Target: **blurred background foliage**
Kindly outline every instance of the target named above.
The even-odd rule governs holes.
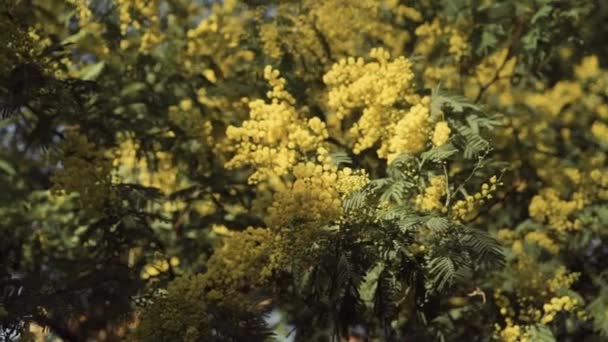
[[[608,186],[608,49],[608,6],[603,1],[519,0],[360,0],[241,1],[233,0],[6,0],[0,8],[0,142],[0,340],[61,339],[67,341],[219,341],[368,339],[382,341],[539,341],[604,340],[608,334],[608,282],[605,263]]]

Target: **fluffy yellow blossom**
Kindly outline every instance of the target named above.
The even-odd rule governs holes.
[[[124,50],[128,49],[132,46],[139,45],[139,51],[143,53],[148,53],[158,44],[162,41],[163,37],[159,24],[159,0],[117,0],[117,5],[119,13],[120,28],[123,38],[120,42],[120,48]],[[134,40],[136,36],[138,41]]]
[[[304,226],[320,226],[338,220],[342,214],[342,208],[341,195],[337,185],[346,181],[337,179],[339,176],[348,177],[345,172],[340,174],[333,170],[311,162],[296,164],[293,169],[294,181],[274,194],[272,204],[268,211],[267,224],[272,227],[285,227],[290,223],[295,221]]]
[[[514,231],[512,229],[506,228],[502,228],[504,229],[500,229],[497,233],[497,238],[501,241],[507,242],[511,242],[516,239],[516,235]]]
[[[213,2],[210,10],[205,6],[191,5],[195,9],[193,14],[200,18],[196,27],[189,29],[186,33],[187,40],[185,53],[178,55],[179,61],[187,73],[204,76],[205,70],[209,69],[209,58],[213,60],[219,71],[215,76],[229,76],[242,69],[240,67],[244,62],[251,61],[255,54],[239,45],[245,37],[247,27],[252,17],[252,11],[240,11],[240,2],[231,1]]]
[[[82,27],[86,26],[90,21],[92,17],[92,13],[90,9],[89,8],[89,0],[68,0],[68,4],[69,3],[75,6],[77,10],[79,22],[79,26]]]
[[[594,55],[583,58],[580,65],[575,66],[574,71],[575,75],[577,79],[584,80],[598,76],[600,72],[599,64],[599,60],[597,56]]]
[[[577,281],[581,273],[576,272],[572,273],[568,273],[567,269],[563,266],[560,266],[555,273],[552,279],[548,282],[549,289],[552,293],[556,293],[562,289],[569,289],[573,283]]]
[[[556,190],[549,188],[542,191],[537,195],[533,197],[529,205],[529,213],[532,218],[539,222],[548,222],[551,227],[559,232],[563,232],[581,229],[580,222],[576,220],[570,220],[569,216],[580,210],[584,207],[585,203],[584,196],[580,193],[574,193],[571,200],[562,200]]]
[[[553,117],[557,116],[567,104],[569,104],[579,100],[583,95],[583,91],[580,84],[576,82],[566,81],[557,82],[554,87],[539,94],[531,94],[525,97],[525,102],[532,108],[539,108],[544,110],[548,114]]]
[[[118,147],[114,150],[112,155],[113,159],[111,165],[113,166],[112,177],[112,183],[126,182],[138,184],[144,186],[157,188],[165,194],[170,194],[187,186],[186,180],[179,177],[179,165],[175,164],[171,153],[162,151],[157,151],[151,154],[138,156],[139,144],[129,133],[121,132],[116,136],[119,143]],[[183,209],[186,204],[182,201],[176,200],[174,201],[166,201],[160,204],[160,208],[165,212],[173,212]]]
[[[533,342],[530,338],[526,330],[527,326],[522,326],[518,324],[515,324],[511,318],[505,318],[505,326],[501,328],[499,324],[495,324],[494,338],[499,341],[504,342]]]
[[[164,36],[159,32],[153,29],[149,29],[143,33],[140,44],[139,51],[143,53],[148,53],[163,40]]]
[[[574,310],[579,304],[578,300],[569,296],[564,296],[560,297],[555,297],[551,298],[550,302],[543,305],[544,314],[541,320],[541,324],[547,324],[553,321],[555,317],[559,312],[566,311],[566,312]]]
[[[608,125],[607,125],[603,122],[599,121],[595,121],[592,125],[591,130],[591,132],[595,138],[599,141],[604,144],[608,144]]]
[[[142,24],[139,18],[140,16],[148,21],[158,21],[158,0],[117,0],[117,3],[119,11],[119,16],[121,33],[124,35],[130,27],[131,27],[137,30],[141,28]]]
[[[506,49],[501,49],[484,59],[480,65],[476,69],[475,75],[476,81],[483,85],[489,84],[497,77],[501,79],[506,78],[513,75],[516,64],[516,59],[513,57],[509,57],[508,50]]]
[[[595,169],[590,172],[590,178],[598,185],[602,187],[604,187],[608,186],[608,174],[607,172],[603,172],[599,169]]]
[[[367,173],[363,170],[356,170],[354,171],[347,167],[337,172],[338,174],[336,188],[340,194],[341,192],[343,198],[354,192],[361,190],[363,187],[369,183],[369,177]]]
[[[605,120],[608,119],[608,104],[599,104],[595,109],[598,116],[600,118]]]
[[[462,34],[462,33],[457,30],[451,30],[451,35],[449,41],[449,47],[448,51],[453,56],[456,61],[460,61],[466,54],[468,49],[468,45],[466,39]]]
[[[593,169],[589,174],[589,178],[591,181],[590,187],[588,191],[590,195],[600,199],[604,200],[608,199],[608,173],[604,170],[597,169]]]
[[[418,210],[425,212],[429,212],[434,210],[443,208],[443,204],[441,200],[446,194],[446,181],[445,176],[435,176],[430,179],[430,185],[425,189],[423,194],[416,195],[415,202]]]
[[[415,34],[418,38],[417,44],[415,46],[415,52],[422,55],[428,55],[432,52],[436,45],[443,32],[439,18],[435,18],[431,23],[424,23],[417,27],[415,31]]]
[[[140,275],[142,279],[147,279],[158,276],[162,273],[167,272],[171,267],[175,267],[179,266],[180,259],[174,256],[168,259],[157,259],[145,265],[142,270]]]
[[[560,250],[560,246],[552,239],[548,235],[543,232],[533,231],[526,234],[525,239],[526,242],[536,244],[541,247],[553,254],[557,254]]]
[[[278,101],[282,101],[286,102],[291,105],[295,104],[295,99],[285,90],[286,80],[280,76],[279,70],[274,69],[270,66],[266,66],[264,69],[264,77],[267,81],[271,88],[271,90],[267,92],[267,98],[272,99]]]
[[[418,22],[422,21],[422,15],[419,11],[412,7],[407,6],[399,3],[399,1],[395,0],[387,0],[386,3],[387,7],[391,9],[396,15],[404,21],[406,20],[410,20],[414,22]]]
[[[271,100],[269,104],[261,100],[254,100],[249,103],[250,111],[250,119],[243,122],[242,127],[229,126],[226,132],[227,138],[235,144],[234,149],[236,153],[232,159],[225,164],[226,168],[235,168],[247,165],[255,166],[255,171],[249,178],[250,183],[256,183],[274,176],[281,176],[287,174],[296,163],[305,159],[306,153],[314,151],[323,146],[323,141],[328,135],[324,123],[317,118],[312,118],[307,121],[300,118],[296,110],[293,106],[295,99],[284,89],[285,81],[277,71],[266,67],[264,74],[272,88],[267,94]]]
[[[296,164],[293,169],[294,180],[273,186],[275,190],[265,216],[265,221],[268,226],[283,232],[290,240],[289,252],[291,256],[294,253],[298,254],[309,247],[325,233],[324,227],[344,221],[342,201],[350,194],[360,189],[369,182],[367,174],[359,170],[354,171],[349,168],[339,170],[334,166],[327,164],[321,165],[310,162]],[[309,261],[313,254],[298,256]]]
[[[448,141],[450,136],[451,130],[447,122],[445,121],[440,121],[436,123],[433,133],[432,139],[433,145],[438,147],[443,145]]]
[[[393,53],[401,54],[404,45],[409,39],[411,34],[406,30],[399,30],[394,26],[388,24],[381,19],[385,14],[382,7],[384,1],[372,0],[347,1],[339,0],[327,0],[323,1],[311,0],[305,0],[304,4],[310,9],[309,18],[315,18],[316,25],[326,39],[333,55],[342,56],[357,54],[364,45],[364,37],[369,37],[374,40],[382,42],[384,46],[388,46]],[[402,13],[416,18],[415,10],[400,9],[392,7],[393,11],[404,11]],[[353,39],[353,32],[358,32],[357,36],[362,38]]]
[[[475,76],[467,79],[464,90],[467,97],[474,99],[479,96],[482,89],[486,89],[486,94],[491,94],[495,96],[500,105],[512,105],[513,103],[511,84],[510,80],[514,75],[517,62],[516,58],[509,55],[508,49],[504,48],[486,57],[475,69]]]
[[[582,176],[580,171],[578,169],[572,168],[565,168],[564,170],[564,174],[575,184],[580,184],[582,180]]]
[[[423,151],[426,149],[431,127],[430,122],[430,97],[424,97],[420,103],[413,106],[395,126],[393,135],[388,142],[387,147],[387,152],[386,156],[389,163],[397,156],[404,153],[415,154]],[[378,154],[382,156],[383,152]]]
[[[459,200],[453,205],[451,209],[453,217],[458,220],[465,220],[474,214],[478,207],[484,204],[486,200],[492,199],[493,197],[492,193],[496,191],[498,185],[502,185],[502,183],[498,183],[497,176],[492,176],[488,183],[482,184],[480,191],[472,195],[467,195],[464,200]]]
[[[434,88],[439,84],[448,88],[454,88],[458,86],[460,78],[458,77],[454,77],[454,75],[458,75],[458,69],[453,65],[438,66],[430,65],[425,68],[423,73],[424,77],[425,85],[430,88]]]
[[[380,141],[384,143],[393,136],[394,128],[387,131],[387,127],[401,119],[406,112],[393,108],[397,104],[413,105],[419,98],[413,94],[412,85],[413,75],[410,62],[402,56],[390,62],[390,54],[384,49],[372,49],[369,56],[374,60],[366,63],[362,58],[354,58],[342,59],[331,68],[325,75],[323,79],[329,90],[327,103],[330,110],[330,115],[335,115],[339,121],[347,121],[362,108],[361,116],[350,128],[348,135],[349,141],[353,146],[353,151],[357,154]]]
[[[263,48],[265,53],[272,58],[279,59],[283,56],[283,52],[280,45],[280,34],[279,29],[275,23],[272,23],[264,25],[260,28],[260,38],[263,43]]]
[[[274,273],[284,267],[286,259],[283,251],[284,239],[273,230],[264,228],[254,228],[250,227],[243,231],[236,231],[224,237],[222,246],[216,250],[207,263],[207,271],[204,276],[206,283],[210,300],[236,305],[242,305],[239,302],[242,298],[244,288],[258,288],[265,284]]]

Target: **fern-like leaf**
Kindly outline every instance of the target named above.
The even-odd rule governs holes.
[[[393,201],[399,204],[403,202],[405,195],[407,184],[403,181],[397,181],[390,184],[387,188],[382,194],[380,198],[381,201]]]
[[[330,156],[331,162],[336,166],[338,166],[352,164],[352,160],[348,154],[346,152],[342,151],[335,151],[330,154]]]
[[[439,147],[435,147],[429,150],[422,153],[421,156],[423,162],[429,160],[435,162],[440,162],[446,160],[453,155],[458,152],[458,149],[453,146],[453,145],[448,143]]]
[[[345,211],[350,212],[355,211],[364,207],[365,206],[367,197],[365,192],[361,191],[357,191],[348,195],[344,200],[342,204]]]
[[[555,337],[550,329],[547,325],[538,324],[528,327],[527,332],[528,337],[531,341],[546,342],[554,342],[556,341]]]
[[[440,84],[432,90],[431,99],[431,116],[436,115],[441,112],[444,107],[448,107],[454,112],[458,113],[462,113],[465,109],[469,109],[475,111],[480,111],[480,107],[475,104],[470,102],[469,100],[462,96],[450,95],[444,92],[440,88]]]
[[[481,263],[481,266],[487,266],[500,267],[504,266],[505,260],[505,256],[502,250],[502,248],[498,241],[486,233],[482,231],[474,229],[467,229],[466,234],[463,239],[463,244],[477,256],[477,262]]]
[[[450,228],[450,224],[448,220],[444,217],[430,217],[426,222],[426,226],[432,230],[439,233],[442,232],[446,231]]]
[[[456,267],[453,261],[448,257],[440,257],[432,260],[429,264],[430,273],[431,279],[434,289],[438,292],[442,292],[454,283],[457,274]]]

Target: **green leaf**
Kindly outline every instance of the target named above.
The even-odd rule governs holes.
[[[374,304],[374,299],[378,283],[378,280],[381,273],[384,270],[385,266],[383,262],[378,262],[373,268],[368,271],[360,285],[358,289],[359,297],[368,308],[372,308]]]
[[[124,87],[123,88],[120,95],[126,97],[134,95],[145,89],[146,89],[147,85],[145,83],[141,82],[133,82],[135,83],[131,83]]]
[[[450,228],[450,225],[448,220],[444,217],[432,217],[426,221],[426,226],[431,229],[431,230],[440,232],[445,231]]]
[[[446,160],[453,155],[459,151],[453,145],[449,143],[443,145],[439,147],[434,147],[431,149],[422,153],[421,156],[423,162],[430,160],[434,162],[440,162]]]
[[[0,170],[3,171],[9,175],[15,175],[16,172],[14,168],[9,163],[4,160],[0,160]]]
[[[446,289],[453,284],[456,276],[456,268],[454,262],[450,258],[446,257],[440,257],[432,260],[429,264],[431,280],[436,291],[441,292]]]
[[[531,341],[546,342],[555,342],[556,340],[552,332],[548,326],[541,324],[537,324],[528,327],[527,332],[529,337]]]
[[[403,202],[405,196],[406,188],[406,183],[402,181],[394,181],[384,192],[379,199],[382,201],[393,201],[399,204]]]
[[[477,229],[473,229],[462,227],[459,228],[465,229],[465,234],[462,240],[463,244],[470,250],[474,252],[477,257],[477,262],[483,266],[502,267],[505,262],[505,256],[502,247],[498,241],[485,232]]]
[[[478,55],[483,55],[488,53],[491,49],[497,45],[498,41],[498,39],[496,35],[492,32],[488,31],[484,31],[481,36],[480,42],[478,46],[476,51]]]
[[[69,45],[74,44],[85,38],[88,34],[89,33],[85,30],[79,30],[78,32],[72,35],[65,38],[61,43],[61,45]]]
[[[336,166],[340,166],[344,164],[352,164],[352,160],[346,152],[342,151],[335,151],[330,154],[330,156],[331,162]]]
[[[593,319],[593,325],[596,330],[604,337],[608,337],[608,286],[607,286],[601,282],[601,288],[597,297],[588,305],[586,309],[590,314]]]
[[[531,21],[532,24],[536,23],[536,22],[542,18],[544,18],[548,17],[553,9],[552,6],[548,5],[544,5],[538,10],[532,18]]]
[[[474,111],[481,111],[480,107],[475,104],[471,103],[469,100],[462,96],[454,95],[449,95],[443,92],[439,85],[432,90],[431,99],[431,118],[438,114],[446,106],[452,109],[453,112],[458,113],[462,113],[466,109],[470,109]]]
[[[343,208],[347,211],[352,211],[363,208],[365,206],[366,202],[366,195],[365,193],[361,191],[350,193],[347,197],[343,202]]]
[[[100,75],[103,70],[105,66],[105,62],[102,62],[104,61],[89,65],[82,69],[80,73],[83,80],[87,80],[91,81],[96,79]]]

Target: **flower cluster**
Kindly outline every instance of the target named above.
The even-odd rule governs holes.
[[[336,188],[343,198],[355,192],[360,190],[369,183],[369,177],[367,173],[363,170],[357,170],[353,171],[350,167],[346,167],[337,172],[337,177]]]
[[[75,6],[78,14],[79,26],[82,27],[86,26],[91,20],[92,18],[92,13],[89,7],[89,1],[87,0],[68,0],[68,3],[70,3],[74,6]]]
[[[168,259],[162,258],[156,259],[149,263],[144,266],[141,272],[141,279],[149,279],[153,277],[156,277],[163,273],[168,272],[170,268],[179,266],[180,262],[178,257],[174,256]]]
[[[211,11],[207,8],[192,13],[192,17],[196,19],[197,25],[186,32],[186,50],[184,54],[179,56],[178,62],[182,64],[186,72],[195,75],[209,73],[210,66],[215,66],[216,78],[221,71],[221,76],[227,76],[237,71],[244,62],[251,62],[255,56],[254,52],[243,47],[239,44],[247,35],[246,29],[248,21],[252,18],[252,12],[243,10],[238,1],[224,1],[211,4]],[[200,6],[190,6],[191,9],[198,9]]]
[[[562,311],[573,311],[579,304],[577,300],[569,296],[564,296],[560,297],[555,297],[551,298],[550,302],[543,305],[544,314],[541,320],[541,323],[546,324],[552,322],[557,314]]]
[[[314,228],[338,221],[342,215],[342,199],[349,194],[360,189],[368,183],[367,175],[361,171],[352,171],[349,167],[339,170],[330,164],[321,165],[310,162],[296,164],[293,169],[294,181],[288,183],[274,194],[272,204],[268,211],[268,216],[266,220],[269,226],[280,228],[286,227],[290,224],[296,222],[302,227]]]
[[[242,312],[253,313],[257,304],[246,296],[266,285],[271,276],[283,268],[287,259],[282,251],[284,240],[270,229],[248,227],[245,231],[228,231],[221,247],[217,249],[207,262],[207,272],[191,276],[182,276],[171,282],[163,295],[157,297],[149,308],[145,310],[137,330],[137,335],[145,340],[170,340],[182,335],[186,341],[209,340],[214,338],[210,321],[214,319],[211,308],[223,310],[227,312]],[[234,317],[222,317],[221,324],[239,324],[243,322]],[[171,259],[167,264],[160,262],[158,266],[163,269],[172,263]]]
[[[560,248],[559,244],[557,243],[550,237],[545,233],[541,231],[532,231],[527,233],[524,239],[526,243],[535,244],[543,248],[549,252],[553,254],[557,254],[559,252]]]
[[[574,193],[571,200],[563,200],[555,189],[549,188],[543,190],[537,195],[533,197],[529,205],[529,213],[532,218],[539,222],[547,222],[554,229],[559,232],[564,232],[578,230],[582,229],[580,221],[569,217],[584,208],[585,203],[585,199],[582,193]]]
[[[239,127],[229,126],[226,132],[227,138],[235,143],[234,149],[236,153],[232,159],[226,163],[226,168],[235,168],[250,165],[255,167],[255,171],[249,178],[250,183],[257,183],[272,177],[286,175],[299,161],[306,160],[306,154],[313,153],[322,147],[324,140],[328,135],[325,125],[320,119],[315,117],[307,120],[301,118],[293,105],[295,101],[285,89],[285,80],[279,76],[279,72],[267,66],[264,75],[272,88],[267,94],[271,100],[270,104],[262,100],[250,101],[250,118]]]
[[[128,38],[136,33],[139,46],[138,50],[142,53],[148,53],[158,44],[162,41],[163,37],[159,25],[160,21],[159,16],[159,0],[117,0],[117,7],[119,11],[119,22],[121,33],[124,37],[120,42],[121,49],[125,50],[130,48],[136,40]]]
[[[589,178],[592,182],[590,192],[592,196],[604,200],[608,199],[608,172],[598,169],[593,169],[589,174]]]
[[[535,108],[542,109],[544,112],[553,117],[559,115],[564,107],[569,104],[579,100],[583,94],[583,90],[579,82],[565,81],[560,81],[550,89],[538,94],[531,94],[526,97],[525,101],[530,107]]]
[[[445,121],[440,121],[436,123],[433,131],[432,140],[433,145],[437,147],[443,146],[449,139],[450,138],[451,130],[447,122]]]
[[[127,134],[119,134],[119,139],[120,143],[115,153],[115,157],[113,164],[116,169],[115,175],[116,181],[120,180],[122,181],[129,180],[147,187],[155,187],[168,194],[178,189],[178,176],[177,167],[174,165],[172,156],[169,152],[158,151],[153,154],[154,163],[150,163],[147,157],[138,157],[139,143]]]
[[[557,268],[552,279],[548,282],[549,289],[552,293],[556,293],[560,290],[565,289],[569,289],[573,283],[577,281],[581,274],[577,272],[569,273],[568,271],[563,265]]]
[[[482,184],[480,191],[472,195],[467,195],[464,200],[459,200],[453,205],[451,209],[453,217],[458,220],[465,220],[472,216],[476,211],[478,207],[484,204],[486,200],[492,199],[493,197],[492,193],[497,190],[497,185],[502,185],[502,183],[498,183],[497,176],[492,176],[489,181],[489,183]]]
[[[353,2],[346,2],[339,0],[318,1],[312,0],[304,1],[310,9],[309,17],[316,18],[316,24],[327,40],[332,50],[332,54],[339,56],[356,55],[359,49],[363,48],[363,38],[368,37],[377,41],[381,41],[395,53],[401,54],[405,43],[410,40],[410,33],[406,30],[399,30],[395,27],[383,22],[379,19],[388,12],[394,15],[402,21],[414,19],[419,19],[420,15],[415,9],[404,6],[399,6],[393,1],[364,0]],[[353,39],[352,32],[358,32],[359,39]],[[341,13],[337,17],[335,13]],[[386,1],[387,7],[383,6]]]
[[[484,60],[476,67],[474,76],[464,80],[465,86],[464,91],[468,98],[474,99],[482,94],[482,90],[485,89],[487,96],[495,98],[497,103],[502,106],[513,104],[513,94],[510,80],[515,73],[515,68],[517,64],[517,58],[510,55],[508,49],[500,49],[484,58]]]
[[[403,118],[408,112],[395,108],[396,103],[412,106],[419,104],[420,98],[413,93],[412,86],[413,74],[411,70],[411,64],[407,59],[400,57],[392,61],[388,52],[382,49],[372,49],[370,56],[374,61],[366,63],[362,58],[354,58],[342,59],[332,67],[330,71],[326,73],[323,79],[329,90],[327,103],[336,126],[344,121],[348,122],[357,112],[361,110],[361,116],[349,129],[347,138],[353,147],[354,154],[358,154],[371,147],[379,141],[385,146],[378,151],[386,158],[388,152],[388,141],[397,131],[397,123],[401,118],[400,126],[409,126],[409,132],[421,132],[416,129],[421,127],[425,140],[428,134],[423,128],[426,127],[428,111],[423,103],[414,109],[410,110],[408,119]],[[419,149],[421,144],[418,140],[409,147]],[[393,144],[393,151],[400,147],[396,140]],[[408,123],[409,119],[414,119],[416,123]],[[331,122],[332,118],[327,119]]]
[[[494,339],[504,342],[532,342],[526,330],[526,326],[522,326],[514,323],[512,319],[508,318],[507,317],[505,326],[501,328],[499,324],[495,324],[495,330]]]
[[[449,42],[449,47],[448,51],[452,54],[454,58],[457,62],[461,60],[468,52],[469,47],[467,43],[466,37],[463,36],[462,32],[452,28]]]
[[[382,146],[378,152],[379,156],[386,156],[388,163],[401,154],[405,153],[410,154],[416,154],[426,149],[431,131],[430,116],[430,97],[423,97],[419,103],[411,107],[409,111],[393,126],[391,131],[392,135],[389,139],[387,144]]]
[[[441,200],[445,196],[447,192],[447,184],[445,176],[435,176],[430,179],[430,185],[425,189],[423,194],[417,195],[415,199],[415,203],[418,209],[423,212],[429,212],[435,210],[440,210],[445,208]]]
[[[263,49],[265,54],[270,57],[278,60],[282,58],[283,52],[280,43],[281,33],[279,30],[278,26],[273,23],[269,23],[261,26],[259,35],[261,40],[263,43]]]
[[[591,132],[594,137],[600,142],[605,145],[608,144],[608,125],[605,123],[601,121],[597,120],[592,124],[591,128]]]
[[[242,297],[248,289],[258,288],[265,284],[272,275],[283,267],[286,260],[282,250],[284,243],[281,236],[271,229],[249,227],[242,232],[231,231],[223,241],[223,245],[215,251],[207,263],[207,271],[204,276],[206,282],[205,286],[209,291],[207,295],[209,300],[217,302],[226,302],[230,305],[241,305]]]
[[[439,18],[435,18],[432,22],[426,22],[418,26],[415,31],[415,35],[417,36],[417,43],[415,47],[416,52],[422,55],[427,55],[431,54],[443,33],[444,29],[441,25]]]
[[[117,0],[117,6],[119,10],[120,28],[122,35],[126,34],[129,28],[138,29],[142,27],[142,22],[137,18],[133,18],[133,14],[140,15],[147,20],[158,20],[158,0],[152,0],[148,1],[144,0]]]

